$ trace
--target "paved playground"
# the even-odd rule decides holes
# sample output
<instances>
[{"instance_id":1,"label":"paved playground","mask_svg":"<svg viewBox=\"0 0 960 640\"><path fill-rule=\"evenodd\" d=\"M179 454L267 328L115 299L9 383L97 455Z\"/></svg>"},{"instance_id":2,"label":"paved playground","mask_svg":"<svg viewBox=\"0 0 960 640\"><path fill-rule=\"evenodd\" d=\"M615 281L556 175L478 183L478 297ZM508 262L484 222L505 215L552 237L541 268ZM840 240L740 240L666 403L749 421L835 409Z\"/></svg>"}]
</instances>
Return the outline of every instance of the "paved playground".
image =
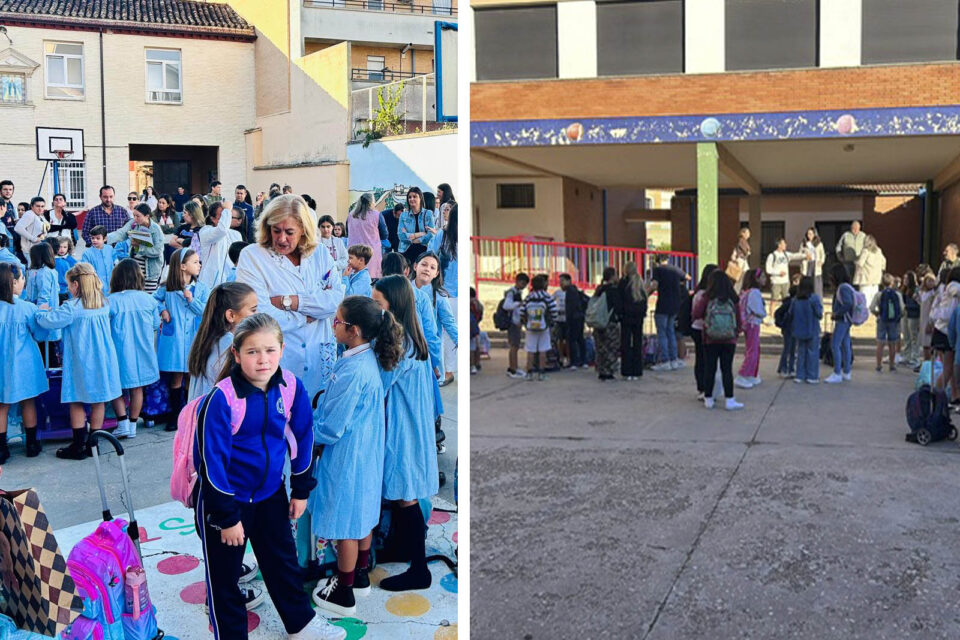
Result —
<instances>
[{"instance_id":1,"label":"paved playground","mask_svg":"<svg viewBox=\"0 0 960 640\"><path fill-rule=\"evenodd\" d=\"M615 637L660 640L758 638L875 639L954 639L960 637L960 554L956 553L960 495L957 486L960 452L955 442L940 442L925 448L905 442L904 404L915 377L911 371L876 374L868 357L857 358L852 384L809 386L778 379L770 351L761 359L762 386L737 392L745 407L741 412L707 411L696 401L692 369L659 374L646 371L641 381L599 383L593 370L554 373L547 382L520 382L504 377L506 350L496 349L471 384L472 630L474 638L551 638Z\"/></svg>"}]
</instances>

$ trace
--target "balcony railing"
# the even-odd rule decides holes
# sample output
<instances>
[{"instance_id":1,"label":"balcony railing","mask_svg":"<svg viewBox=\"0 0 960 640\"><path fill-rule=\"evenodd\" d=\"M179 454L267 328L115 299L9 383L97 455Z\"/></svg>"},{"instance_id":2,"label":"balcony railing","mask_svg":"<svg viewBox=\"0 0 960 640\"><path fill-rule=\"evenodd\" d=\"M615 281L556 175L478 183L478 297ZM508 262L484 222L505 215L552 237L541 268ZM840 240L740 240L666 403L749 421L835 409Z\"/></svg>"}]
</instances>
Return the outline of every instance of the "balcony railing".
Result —
<instances>
[{"instance_id":1,"label":"balcony railing","mask_svg":"<svg viewBox=\"0 0 960 640\"><path fill-rule=\"evenodd\" d=\"M427 74L408 71L378 70L374 70L362 68L352 68L351 73L351 80L356 81L379 82L391 82L409 79Z\"/></svg>"},{"instance_id":2,"label":"balcony railing","mask_svg":"<svg viewBox=\"0 0 960 640\"><path fill-rule=\"evenodd\" d=\"M303 6L307 8L339 8L366 11L375 11L436 16L457 16L457 9L451 6L450 0L441 0L428 4L419 4L412 2L390 2L383 0L304 0Z\"/></svg>"}]
</instances>

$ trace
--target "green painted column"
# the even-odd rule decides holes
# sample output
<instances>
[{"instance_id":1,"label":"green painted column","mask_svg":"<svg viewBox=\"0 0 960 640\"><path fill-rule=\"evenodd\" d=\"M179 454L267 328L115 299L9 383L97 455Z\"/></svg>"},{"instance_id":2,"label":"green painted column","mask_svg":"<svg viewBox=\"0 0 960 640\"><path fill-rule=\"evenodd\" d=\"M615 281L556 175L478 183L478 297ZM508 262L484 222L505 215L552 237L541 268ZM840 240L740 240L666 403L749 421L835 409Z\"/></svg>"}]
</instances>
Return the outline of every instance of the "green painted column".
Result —
<instances>
[{"instance_id":1,"label":"green painted column","mask_svg":"<svg viewBox=\"0 0 960 640\"><path fill-rule=\"evenodd\" d=\"M718 264L718 154L716 143L710 142L697 143L697 245L698 263L702 266L710 263Z\"/></svg>"}]
</instances>

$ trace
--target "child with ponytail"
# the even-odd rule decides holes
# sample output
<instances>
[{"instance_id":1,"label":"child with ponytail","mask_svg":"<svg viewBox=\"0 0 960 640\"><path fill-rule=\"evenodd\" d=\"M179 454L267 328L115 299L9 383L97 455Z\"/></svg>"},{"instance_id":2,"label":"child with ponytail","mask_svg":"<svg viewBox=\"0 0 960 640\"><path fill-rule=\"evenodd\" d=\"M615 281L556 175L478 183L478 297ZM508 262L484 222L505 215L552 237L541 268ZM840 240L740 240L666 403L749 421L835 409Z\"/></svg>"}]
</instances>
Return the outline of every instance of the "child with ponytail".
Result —
<instances>
[{"instance_id":1,"label":"child with ponytail","mask_svg":"<svg viewBox=\"0 0 960 640\"><path fill-rule=\"evenodd\" d=\"M190 377L188 402L209 392L213 387L230 351L230 347L233 341L233 330L241 321L257 312L257 299L254 289L245 283L230 282L218 285L213 289L203 313L201 322L189 353L188 366Z\"/></svg>"},{"instance_id":2,"label":"child with ponytail","mask_svg":"<svg viewBox=\"0 0 960 640\"><path fill-rule=\"evenodd\" d=\"M45 329L62 329L62 358L63 362L61 402L70 405L70 419L73 432L73 442L67 447L59 449L56 454L58 458L78 460L88 457L85 404L91 405L89 422L91 430L98 430L103 426L105 404L121 396L120 371L110 323L110 309L103 292L104 287L91 264L81 262L67 271L66 278L71 298L57 309L52 309L47 305L41 305L36 324Z\"/></svg>"},{"instance_id":3,"label":"child with ponytail","mask_svg":"<svg viewBox=\"0 0 960 640\"><path fill-rule=\"evenodd\" d=\"M370 590L369 571L371 532L379 520L384 464L385 419L384 394L380 371L393 371L405 355L403 331L391 312L384 310L368 296L349 296L343 300L333 321L334 337L346 350L336 364L330 384L323 395L314 425L314 441L323 447L314 474L318 484L308 501L312 519L312 531L319 538L337 541L337 573L315 589L313 598L318 607L339 617L351 616L356 612L355 595L367 595Z\"/></svg>"},{"instance_id":4,"label":"child with ponytail","mask_svg":"<svg viewBox=\"0 0 960 640\"><path fill-rule=\"evenodd\" d=\"M765 306L762 295L762 288L766 285L767 277L762 268L749 270L744 278L743 289L740 296L739 309L740 320L745 338L745 357L735 381L736 386L742 388L751 388L763 382L759 376L760 346L760 328L766 313Z\"/></svg>"},{"instance_id":5,"label":"child with ponytail","mask_svg":"<svg viewBox=\"0 0 960 640\"><path fill-rule=\"evenodd\" d=\"M33 457L38 456L42 448L37 438L37 418L35 398L49 389L38 346L35 339L40 330L36 323L37 307L19 297L25 286L22 266L3 263L0 267L0 360L3 364L0 368L0 465L10 457L6 440L8 415L11 405L20 404L26 440L26 456Z\"/></svg>"},{"instance_id":6,"label":"child with ponytail","mask_svg":"<svg viewBox=\"0 0 960 640\"><path fill-rule=\"evenodd\" d=\"M23 299L36 305L48 305L52 310L60 307L59 285L53 248L45 241L32 246L29 252L30 264L26 276L26 285L22 295ZM45 367L55 367L60 363L56 353L57 345L61 339L61 332L57 330L50 331L42 330L37 333L37 341L41 343L55 343L46 350Z\"/></svg>"}]
</instances>

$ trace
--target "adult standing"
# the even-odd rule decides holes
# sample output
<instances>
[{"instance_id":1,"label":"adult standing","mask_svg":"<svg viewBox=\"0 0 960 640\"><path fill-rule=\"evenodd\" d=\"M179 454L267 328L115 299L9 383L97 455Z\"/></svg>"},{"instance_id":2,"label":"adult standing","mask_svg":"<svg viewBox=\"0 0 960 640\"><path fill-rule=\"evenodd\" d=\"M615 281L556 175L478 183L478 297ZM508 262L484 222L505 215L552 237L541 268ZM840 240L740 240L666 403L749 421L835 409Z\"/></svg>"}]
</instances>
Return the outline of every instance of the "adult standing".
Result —
<instances>
[{"instance_id":1,"label":"adult standing","mask_svg":"<svg viewBox=\"0 0 960 640\"><path fill-rule=\"evenodd\" d=\"M15 188L14 183L10 180L2 180L0 183L0 221L5 227L4 232L13 242L12 246L14 251L18 251L18 243L12 232L17 222L17 209L12 200Z\"/></svg>"},{"instance_id":2,"label":"adult standing","mask_svg":"<svg viewBox=\"0 0 960 640\"><path fill-rule=\"evenodd\" d=\"M100 188L99 195L101 204L89 210L84 219L82 230L82 236L86 245L91 247L90 230L96 226L104 226L109 234L123 227L130 218L130 213L126 208L114 203L115 189L111 186L105 185Z\"/></svg>"},{"instance_id":3,"label":"adult standing","mask_svg":"<svg viewBox=\"0 0 960 640\"><path fill-rule=\"evenodd\" d=\"M235 186L235 199L232 208L235 209L239 207L245 215L244 231L240 234L246 238L254 238L254 209L249 191L243 184Z\"/></svg>"},{"instance_id":4,"label":"adult standing","mask_svg":"<svg viewBox=\"0 0 960 640\"><path fill-rule=\"evenodd\" d=\"M847 271L848 279L853 280L856 269L856 264L863 250L866 237L861 231L861 226L860 222L855 220L851 223L850 230L843 233L836 246L835 251L838 259Z\"/></svg>"},{"instance_id":5,"label":"adult standing","mask_svg":"<svg viewBox=\"0 0 960 640\"><path fill-rule=\"evenodd\" d=\"M365 193L360 198L348 217L349 233L347 240L347 248L361 244L369 246L372 250L372 256L367 266L371 279L381 278L381 267L382 251L379 227L381 223L379 212L373 209L373 198L369 193Z\"/></svg>"},{"instance_id":6,"label":"adult standing","mask_svg":"<svg viewBox=\"0 0 960 640\"><path fill-rule=\"evenodd\" d=\"M43 214L49 225L48 237L69 237L75 244L76 240L77 221L75 216L66 210L66 200L64 194L58 193L53 196L52 203L52 208Z\"/></svg>"},{"instance_id":7,"label":"adult standing","mask_svg":"<svg viewBox=\"0 0 960 640\"><path fill-rule=\"evenodd\" d=\"M943 261L938 269L937 276L938 281L943 281L942 274L945 272L949 273L954 267L960 266L960 256L958 256L958 247L955 243L951 243L946 245L943 251Z\"/></svg>"},{"instance_id":8,"label":"adult standing","mask_svg":"<svg viewBox=\"0 0 960 640\"><path fill-rule=\"evenodd\" d=\"M312 223L306 203L298 196L288 195L274 198L264 211L257 235L257 243L246 247L241 253L237 268L236 281L248 284L255 290L258 300L258 310L269 314L277 320L284 335L284 350L280 365L301 377L310 399L326 387L336 356L336 347L331 322L344 295L341 279L328 252L318 249L315 227Z\"/></svg>"},{"instance_id":9,"label":"adult standing","mask_svg":"<svg viewBox=\"0 0 960 640\"><path fill-rule=\"evenodd\" d=\"M432 238L432 234L427 229L436 227L435 215L433 211L424 208L424 200L422 191L417 187L411 187L407 193L407 208L402 214L398 224L399 250L412 265L418 256L425 251L427 246Z\"/></svg>"},{"instance_id":10,"label":"adult standing","mask_svg":"<svg viewBox=\"0 0 960 640\"><path fill-rule=\"evenodd\" d=\"M430 243L429 249L438 255L440 270L443 276L444 287L448 294L454 322L458 320L458 256L457 252L458 240L458 209L454 202L445 228L439 230ZM452 382L457 368L456 363L457 355L456 344L447 333L443 331L443 356L445 372L444 385Z\"/></svg>"},{"instance_id":11,"label":"adult standing","mask_svg":"<svg viewBox=\"0 0 960 640\"><path fill-rule=\"evenodd\" d=\"M154 188L152 186L148 186L144 188L140 201L146 204L150 208L151 212L157 208L158 200L155 194Z\"/></svg>"},{"instance_id":12,"label":"adult standing","mask_svg":"<svg viewBox=\"0 0 960 640\"><path fill-rule=\"evenodd\" d=\"M158 289L164 262L163 256L164 238L163 232L159 224L153 219L151 210L148 204L142 202L132 209L133 218L126 223L121 229L108 234L106 241L111 244L130 239L131 248L131 258L136 261L144 277L145 291L151 294ZM149 242L137 238L144 232L148 233L150 237ZM130 232L140 232L135 237L130 237Z\"/></svg>"},{"instance_id":13,"label":"adult standing","mask_svg":"<svg viewBox=\"0 0 960 640\"><path fill-rule=\"evenodd\" d=\"M176 212L182 213L184 205L190 198L190 194L186 190L185 186L177 186L177 193L172 198Z\"/></svg>"},{"instance_id":14,"label":"adult standing","mask_svg":"<svg viewBox=\"0 0 960 640\"><path fill-rule=\"evenodd\" d=\"M18 221L15 227L15 231L20 237L20 244L23 254L29 257L31 248L45 239L49 225L44 216L45 200L38 196L31 199L30 208Z\"/></svg>"},{"instance_id":15,"label":"adult standing","mask_svg":"<svg viewBox=\"0 0 960 640\"><path fill-rule=\"evenodd\" d=\"M805 255L801 263L801 275L813 278L814 282L814 287L816 295L822 299L823 295L823 285L822 270L825 259L825 252L821 240L814 227L811 227L806 230L804 238L801 243L799 252Z\"/></svg>"},{"instance_id":16,"label":"adult standing","mask_svg":"<svg viewBox=\"0 0 960 640\"><path fill-rule=\"evenodd\" d=\"M163 194L158 199L157 207L153 214L154 219L160 227L164 234L169 235L174 234L179 223L179 220L172 197L167 194Z\"/></svg>"},{"instance_id":17,"label":"adult standing","mask_svg":"<svg viewBox=\"0 0 960 640\"><path fill-rule=\"evenodd\" d=\"M744 276L749 268L749 258L751 254L751 248L749 242L751 233L749 227L743 227L739 230L737 242L732 252L730 260L732 263L736 264L739 269L739 275L734 282L735 291L739 294L741 290Z\"/></svg>"},{"instance_id":18,"label":"adult standing","mask_svg":"<svg viewBox=\"0 0 960 640\"><path fill-rule=\"evenodd\" d=\"M606 267L603 272L601 285L595 290L594 297L605 296L608 311L612 312L609 323L605 329L594 329L594 333L596 352L596 362L598 377L601 381L614 380L614 370L620 350L620 317L621 299L620 290L616 283L617 273L614 267Z\"/></svg>"},{"instance_id":19,"label":"adult standing","mask_svg":"<svg viewBox=\"0 0 960 640\"><path fill-rule=\"evenodd\" d=\"M642 278L638 272L637 264L633 262L627 262L624 267L624 276L620 282L620 287L621 308L620 312L621 330L620 352L621 376L628 380L635 380L643 375L643 325L647 311L647 295Z\"/></svg>"},{"instance_id":20,"label":"adult standing","mask_svg":"<svg viewBox=\"0 0 960 640\"><path fill-rule=\"evenodd\" d=\"M231 224L230 209L226 207L224 200L211 205L205 220L206 224L198 229L191 244L191 248L198 251L202 265L198 280L211 289L226 280L228 273L226 269L230 244L241 240L240 234L230 228Z\"/></svg>"},{"instance_id":21,"label":"adult standing","mask_svg":"<svg viewBox=\"0 0 960 640\"><path fill-rule=\"evenodd\" d=\"M398 229L399 221L404 209L402 204L398 203L389 211L383 211L384 222L388 230L388 242L390 246L390 251L399 251L399 242Z\"/></svg>"},{"instance_id":22,"label":"adult standing","mask_svg":"<svg viewBox=\"0 0 960 640\"><path fill-rule=\"evenodd\" d=\"M219 180L215 180L210 183L210 191L207 195L203 196L204 202L208 208L215 203L225 200L221 194L222 184Z\"/></svg>"},{"instance_id":23,"label":"adult standing","mask_svg":"<svg viewBox=\"0 0 960 640\"><path fill-rule=\"evenodd\" d=\"M886 259L882 251L877 244L875 238L871 235L866 235L863 245L863 249L856 262L853 282L865 296L867 300L871 301L879 289L883 274L886 268Z\"/></svg>"},{"instance_id":24,"label":"adult standing","mask_svg":"<svg viewBox=\"0 0 960 640\"><path fill-rule=\"evenodd\" d=\"M682 368L686 365L677 358L677 342L675 330L675 321L681 305L681 287L688 276L679 268L669 264L669 258L668 254L661 254L658 260L658 266L653 269L652 274L651 290L656 289L658 294L655 310L655 321L659 344L659 363L651 368L655 371L667 371Z\"/></svg>"}]
</instances>

